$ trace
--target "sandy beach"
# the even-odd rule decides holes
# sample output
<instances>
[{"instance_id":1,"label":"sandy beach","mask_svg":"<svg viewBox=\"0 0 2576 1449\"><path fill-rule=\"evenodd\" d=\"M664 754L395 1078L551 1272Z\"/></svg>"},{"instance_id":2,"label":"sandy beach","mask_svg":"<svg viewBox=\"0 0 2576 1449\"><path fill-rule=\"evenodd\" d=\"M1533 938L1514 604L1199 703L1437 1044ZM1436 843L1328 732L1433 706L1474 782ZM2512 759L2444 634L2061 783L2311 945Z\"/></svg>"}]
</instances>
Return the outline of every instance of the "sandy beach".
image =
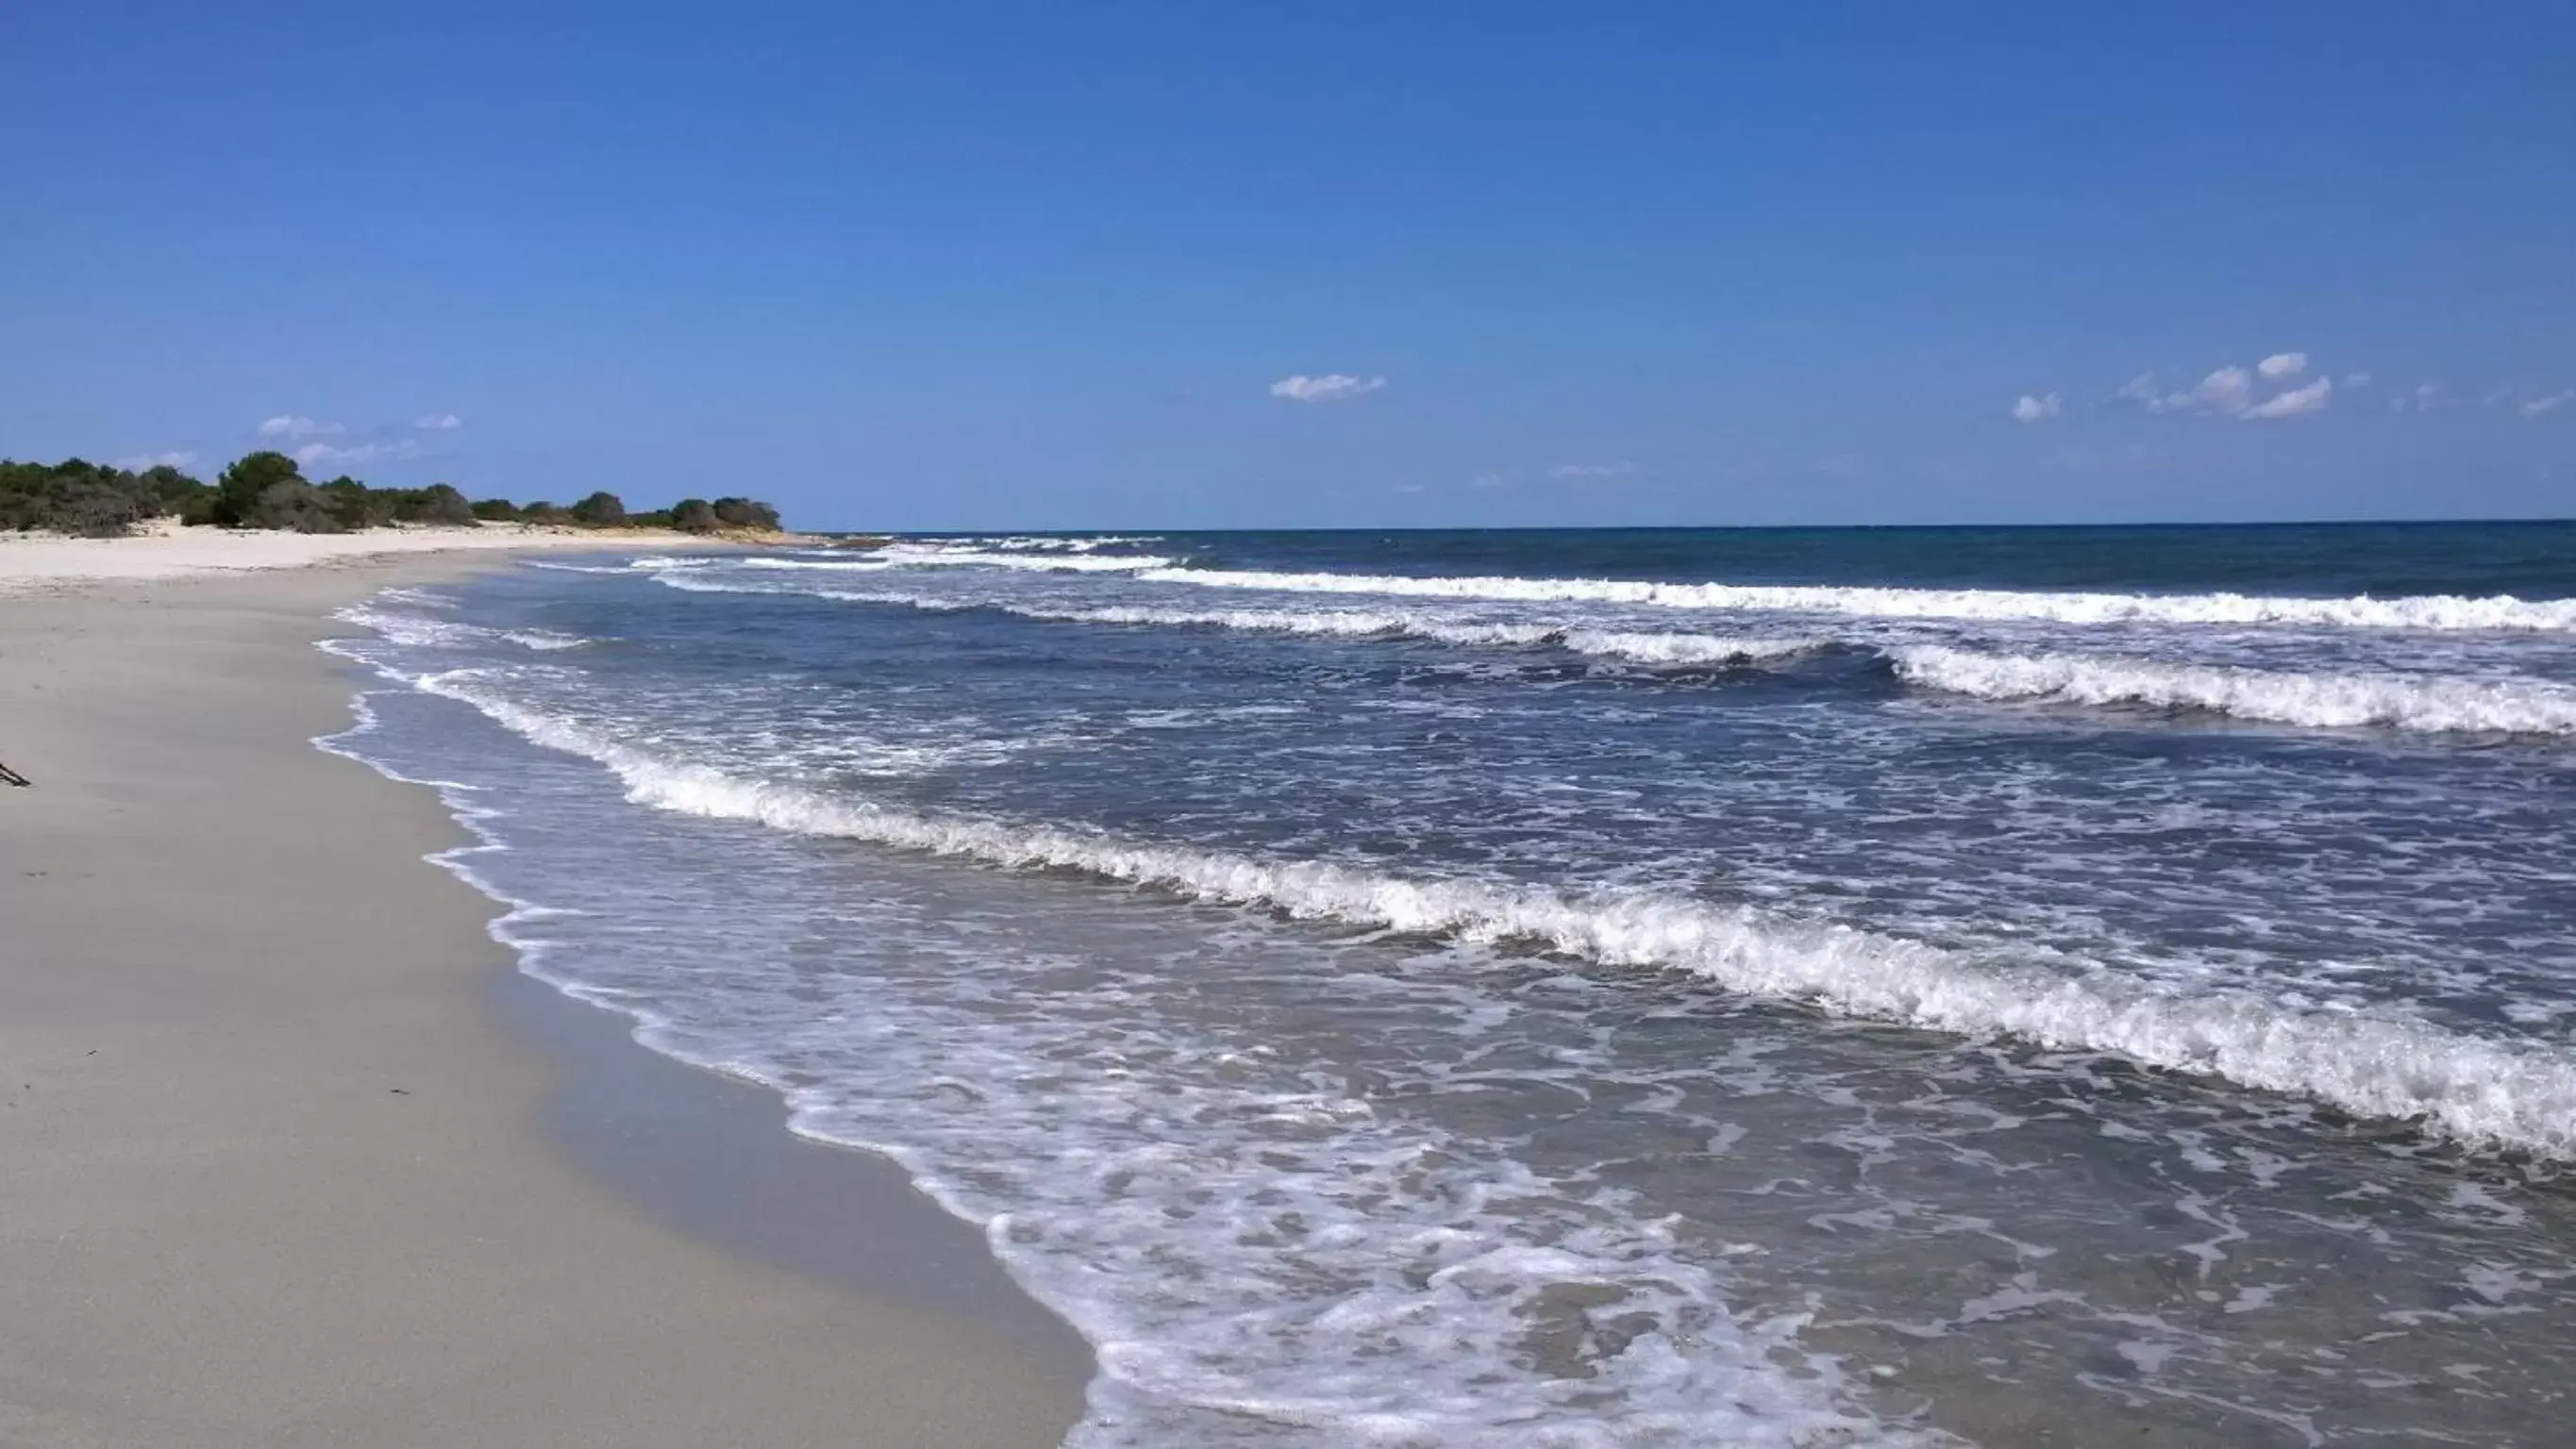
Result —
<instances>
[{"instance_id":1,"label":"sandy beach","mask_svg":"<svg viewBox=\"0 0 2576 1449\"><path fill-rule=\"evenodd\" d=\"M498 551L521 552L567 549L705 547L711 540L678 532L632 529L605 535L597 531L512 525L385 528L338 534L307 534L184 527L162 518L123 538L78 538L39 534L0 534L0 596L91 590L105 582L305 568L349 568L432 554L455 556Z\"/></svg>"},{"instance_id":2,"label":"sandy beach","mask_svg":"<svg viewBox=\"0 0 2576 1449\"><path fill-rule=\"evenodd\" d=\"M1046 1445L1078 1415L1087 1360L1078 1339L1011 1288L972 1231L913 1193L889 1163L792 1139L768 1095L678 1066L625 1041L623 1022L528 983L484 932L494 904L421 858L462 838L435 798L309 743L348 724L352 678L314 647L333 608L385 584L445 576L491 561L468 555L359 559L440 546L433 540L196 537L1 543L0 756L35 782L0 799L0 1369L0 1443L36 1445Z\"/></svg>"}]
</instances>

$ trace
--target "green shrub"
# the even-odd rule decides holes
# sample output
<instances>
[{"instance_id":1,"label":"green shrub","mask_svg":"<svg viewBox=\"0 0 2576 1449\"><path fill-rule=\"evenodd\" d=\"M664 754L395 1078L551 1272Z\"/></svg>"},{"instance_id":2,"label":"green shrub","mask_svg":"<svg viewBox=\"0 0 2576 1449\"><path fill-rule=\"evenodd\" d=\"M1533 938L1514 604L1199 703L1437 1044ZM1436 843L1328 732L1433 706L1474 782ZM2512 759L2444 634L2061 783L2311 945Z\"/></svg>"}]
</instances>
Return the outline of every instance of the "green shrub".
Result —
<instances>
[{"instance_id":1,"label":"green shrub","mask_svg":"<svg viewBox=\"0 0 2576 1449\"><path fill-rule=\"evenodd\" d=\"M453 486L441 482L422 489L391 490L393 503L392 520L401 523L444 526L471 526L476 520L470 502Z\"/></svg>"},{"instance_id":2,"label":"green shrub","mask_svg":"<svg viewBox=\"0 0 2576 1449\"><path fill-rule=\"evenodd\" d=\"M779 528L779 516L774 508L757 500L735 497L717 499L710 507L718 519L725 527L774 531Z\"/></svg>"},{"instance_id":3,"label":"green shrub","mask_svg":"<svg viewBox=\"0 0 2576 1449\"><path fill-rule=\"evenodd\" d=\"M262 527L253 518L267 490L282 482L304 483L295 460L275 451L259 451L245 456L226 468L219 477L210 521L222 527Z\"/></svg>"},{"instance_id":4,"label":"green shrub","mask_svg":"<svg viewBox=\"0 0 2576 1449\"><path fill-rule=\"evenodd\" d=\"M52 466L0 460L0 529L25 531L39 529L96 537L119 536L140 522L166 514L175 504L209 490L172 468L161 467L139 474L74 458Z\"/></svg>"},{"instance_id":5,"label":"green shrub","mask_svg":"<svg viewBox=\"0 0 2576 1449\"><path fill-rule=\"evenodd\" d=\"M374 488L346 475L315 485L304 478L295 458L266 450L246 455L226 468L212 487L165 464L136 473L75 458L53 465L0 461L0 530L49 530L97 536L118 535L151 518L175 515L186 525L286 529L310 533L352 531L398 523L463 526L479 520L597 528L668 527L696 533L778 529L780 517L771 505L747 498L685 499L668 509L629 514L616 494L598 490L568 509L541 500L520 507L501 497L471 502L453 486L442 483L419 489Z\"/></svg>"},{"instance_id":6,"label":"green shrub","mask_svg":"<svg viewBox=\"0 0 2576 1449\"><path fill-rule=\"evenodd\" d=\"M372 489L350 477L342 476L318 487L343 530L353 531L382 526L393 521L394 497L389 491Z\"/></svg>"},{"instance_id":7,"label":"green shrub","mask_svg":"<svg viewBox=\"0 0 2576 1449\"><path fill-rule=\"evenodd\" d=\"M345 529L326 492L297 477L273 483L260 495L242 526L312 534L340 533Z\"/></svg>"}]
</instances>

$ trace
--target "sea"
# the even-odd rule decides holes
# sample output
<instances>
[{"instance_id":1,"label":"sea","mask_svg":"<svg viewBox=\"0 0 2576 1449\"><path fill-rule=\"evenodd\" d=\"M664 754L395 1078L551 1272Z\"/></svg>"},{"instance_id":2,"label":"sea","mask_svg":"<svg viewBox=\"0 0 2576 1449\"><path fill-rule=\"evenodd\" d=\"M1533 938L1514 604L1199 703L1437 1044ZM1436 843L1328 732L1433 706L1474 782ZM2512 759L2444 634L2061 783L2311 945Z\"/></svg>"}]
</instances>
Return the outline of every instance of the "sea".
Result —
<instances>
[{"instance_id":1,"label":"sea","mask_svg":"<svg viewBox=\"0 0 2576 1449\"><path fill-rule=\"evenodd\" d=\"M1077 1446L2528 1445L2566 1443L2576 1401L2576 523L2260 527L1202 533L906 537L874 546L548 558L351 607L332 649L361 667L356 726L326 745L438 789L480 842L445 859L510 908L495 928L534 977L629 1018L648 1047L776 1090L781 1130L890 1156L1097 1351Z\"/></svg>"}]
</instances>

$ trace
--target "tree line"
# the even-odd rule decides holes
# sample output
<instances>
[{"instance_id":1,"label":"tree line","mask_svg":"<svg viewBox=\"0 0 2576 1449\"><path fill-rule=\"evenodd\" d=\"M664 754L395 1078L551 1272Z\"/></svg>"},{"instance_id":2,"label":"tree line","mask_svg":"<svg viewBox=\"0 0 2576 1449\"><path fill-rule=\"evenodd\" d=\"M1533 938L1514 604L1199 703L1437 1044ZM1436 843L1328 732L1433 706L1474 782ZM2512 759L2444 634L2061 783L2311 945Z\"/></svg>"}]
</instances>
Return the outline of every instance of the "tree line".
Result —
<instances>
[{"instance_id":1,"label":"tree line","mask_svg":"<svg viewBox=\"0 0 2576 1449\"><path fill-rule=\"evenodd\" d=\"M469 526L483 522L599 528L667 528L696 533L778 530L779 514L767 503L745 498L684 499L668 508L630 513L616 494L600 490L566 506L542 501L520 504L499 497L474 501L444 482L423 488L377 488L343 475L318 484L305 478L293 457L264 450L238 459L210 485L165 464L134 472L75 458L51 465L0 460L0 531L43 530L90 537L117 537L150 520L173 516L185 525L330 534L398 524Z\"/></svg>"}]
</instances>

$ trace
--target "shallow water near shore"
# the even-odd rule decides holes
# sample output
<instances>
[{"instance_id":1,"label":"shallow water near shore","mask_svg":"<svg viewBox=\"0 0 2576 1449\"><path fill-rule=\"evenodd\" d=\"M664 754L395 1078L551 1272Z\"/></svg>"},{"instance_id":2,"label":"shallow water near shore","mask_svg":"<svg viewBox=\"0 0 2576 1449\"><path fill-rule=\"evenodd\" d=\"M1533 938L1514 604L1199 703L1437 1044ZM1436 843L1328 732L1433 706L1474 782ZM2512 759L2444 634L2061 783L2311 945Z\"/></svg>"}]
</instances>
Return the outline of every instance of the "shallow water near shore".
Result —
<instances>
[{"instance_id":1,"label":"shallow water near shore","mask_svg":"<svg viewBox=\"0 0 2576 1449\"><path fill-rule=\"evenodd\" d=\"M1092 1343L1102 1366L1076 1444L2543 1443L2563 1425L2576 1332L2576 1053L2575 528L2533 524L2341 530L2010 530L1792 535L1269 535L911 540L881 551L565 561L371 602L335 647L381 674L344 749L451 789L491 845L464 865L517 909L501 927L536 978L636 1017L648 1045L777 1088L797 1131L890 1154Z\"/></svg>"}]
</instances>

